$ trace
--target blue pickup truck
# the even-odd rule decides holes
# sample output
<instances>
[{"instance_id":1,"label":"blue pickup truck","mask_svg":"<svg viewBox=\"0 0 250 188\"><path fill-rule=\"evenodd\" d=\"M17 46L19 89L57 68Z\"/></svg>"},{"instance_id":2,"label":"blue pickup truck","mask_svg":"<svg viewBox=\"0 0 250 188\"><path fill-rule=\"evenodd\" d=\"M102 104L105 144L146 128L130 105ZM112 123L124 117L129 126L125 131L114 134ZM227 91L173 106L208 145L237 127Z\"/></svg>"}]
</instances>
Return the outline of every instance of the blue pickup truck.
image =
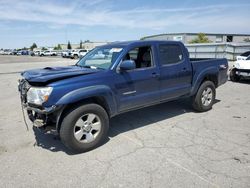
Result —
<instances>
[{"instance_id":1,"label":"blue pickup truck","mask_svg":"<svg viewBox=\"0 0 250 188\"><path fill-rule=\"evenodd\" d=\"M26 110L29 118L35 127L45 127L52 124L58 132L63 143L69 148L77 152L84 152L92 149L98 146L104 141L107 136L109 125L109 119L119 114L136 109L181 98L188 97L192 99L192 104L195 110L202 112L210 110L214 104L216 92L214 89L223 84L227 81L227 75L228 63L226 59L190 59L188 51L181 42L171 41L132 41L113 43L96 48L89 52L74 65L65 67L48 67L41 69L29 70L22 73L23 79L19 80L19 88L22 105Z\"/></svg>"}]
</instances>

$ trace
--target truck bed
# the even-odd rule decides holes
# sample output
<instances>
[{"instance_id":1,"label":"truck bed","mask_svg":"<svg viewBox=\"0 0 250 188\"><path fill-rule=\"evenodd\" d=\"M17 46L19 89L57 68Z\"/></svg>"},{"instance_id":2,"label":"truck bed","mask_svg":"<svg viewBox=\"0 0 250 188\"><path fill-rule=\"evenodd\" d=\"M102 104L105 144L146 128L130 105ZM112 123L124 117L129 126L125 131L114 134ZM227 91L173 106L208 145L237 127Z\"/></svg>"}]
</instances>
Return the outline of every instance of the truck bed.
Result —
<instances>
[{"instance_id":1,"label":"truck bed","mask_svg":"<svg viewBox=\"0 0 250 188\"><path fill-rule=\"evenodd\" d=\"M208 71L212 72L212 74L216 75L218 79L217 82L217 87L223 84L227 81L228 77L227 73L228 65L227 59L223 58L219 59L201 58L190 58L190 61L192 65L193 69L193 81L197 80L200 74L204 72Z\"/></svg>"}]
</instances>

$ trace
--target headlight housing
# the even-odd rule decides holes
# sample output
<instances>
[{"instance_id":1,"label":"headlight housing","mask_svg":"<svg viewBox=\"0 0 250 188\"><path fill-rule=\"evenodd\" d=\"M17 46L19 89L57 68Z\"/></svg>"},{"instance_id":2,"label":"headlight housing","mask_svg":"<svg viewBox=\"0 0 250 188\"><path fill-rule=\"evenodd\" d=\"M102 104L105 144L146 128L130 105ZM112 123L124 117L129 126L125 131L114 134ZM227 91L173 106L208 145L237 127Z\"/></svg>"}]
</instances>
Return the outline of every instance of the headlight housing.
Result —
<instances>
[{"instance_id":1,"label":"headlight housing","mask_svg":"<svg viewBox=\"0 0 250 188\"><path fill-rule=\"evenodd\" d=\"M52 87L32 87L28 90L27 95L27 102L30 103L38 105L42 105L44 102L48 101L48 99L53 89Z\"/></svg>"}]
</instances>

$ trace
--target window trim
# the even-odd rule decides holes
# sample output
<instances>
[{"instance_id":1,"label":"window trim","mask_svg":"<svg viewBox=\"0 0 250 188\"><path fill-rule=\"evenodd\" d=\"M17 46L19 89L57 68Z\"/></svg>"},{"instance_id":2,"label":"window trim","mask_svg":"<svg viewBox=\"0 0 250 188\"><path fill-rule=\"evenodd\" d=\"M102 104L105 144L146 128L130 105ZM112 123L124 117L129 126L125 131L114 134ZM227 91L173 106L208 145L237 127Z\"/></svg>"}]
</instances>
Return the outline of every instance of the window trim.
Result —
<instances>
[{"instance_id":1,"label":"window trim","mask_svg":"<svg viewBox=\"0 0 250 188\"><path fill-rule=\"evenodd\" d=\"M153 53L154 49L153 46L155 45L143 45L139 46L133 47L126 52L117 66L116 71L117 72L119 72L120 68L120 64L121 64L123 60L122 60L125 55L130 51L136 48L149 47L150 47L151 57L152 66L148 67L136 68L132 70L130 70L126 71L130 73L132 72L145 70L149 70L155 68L156 68L155 58L154 51Z\"/></svg>"}]
</instances>

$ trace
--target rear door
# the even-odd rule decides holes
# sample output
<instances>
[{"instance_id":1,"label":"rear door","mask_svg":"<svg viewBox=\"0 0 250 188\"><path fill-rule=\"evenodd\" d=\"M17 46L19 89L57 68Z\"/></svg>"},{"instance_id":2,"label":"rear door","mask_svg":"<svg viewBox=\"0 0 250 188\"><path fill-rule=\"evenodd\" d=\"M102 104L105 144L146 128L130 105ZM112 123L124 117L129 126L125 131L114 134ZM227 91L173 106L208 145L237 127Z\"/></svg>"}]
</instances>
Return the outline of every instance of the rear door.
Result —
<instances>
[{"instance_id":1,"label":"rear door","mask_svg":"<svg viewBox=\"0 0 250 188\"><path fill-rule=\"evenodd\" d=\"M153 46L148 45L148 46L133 47L124 57L123 60L134 60L136 64L136 69L124 72L117 73L115 81L116 83L115 87L118 92L119 107L119 111L123 111L134 108L150 104L160 100L159 87L159 70L155 63L154 54Z\"/></svg>"},{"instance_id":2,"label":"rear door","mask_svg":"<svg viewBox=\"0 0 250 188\"><path fill-rule=\"evenodd\" d=\"M158 53L160 68L160 82L161 98L162 100L166 100L174 98L177 98L184 95L189 94L191 88L192 76L192 68L188 58L185 54L185 50L180 44L176 43L162 43L158 45Z\"/></svg>"}]
</instances>

